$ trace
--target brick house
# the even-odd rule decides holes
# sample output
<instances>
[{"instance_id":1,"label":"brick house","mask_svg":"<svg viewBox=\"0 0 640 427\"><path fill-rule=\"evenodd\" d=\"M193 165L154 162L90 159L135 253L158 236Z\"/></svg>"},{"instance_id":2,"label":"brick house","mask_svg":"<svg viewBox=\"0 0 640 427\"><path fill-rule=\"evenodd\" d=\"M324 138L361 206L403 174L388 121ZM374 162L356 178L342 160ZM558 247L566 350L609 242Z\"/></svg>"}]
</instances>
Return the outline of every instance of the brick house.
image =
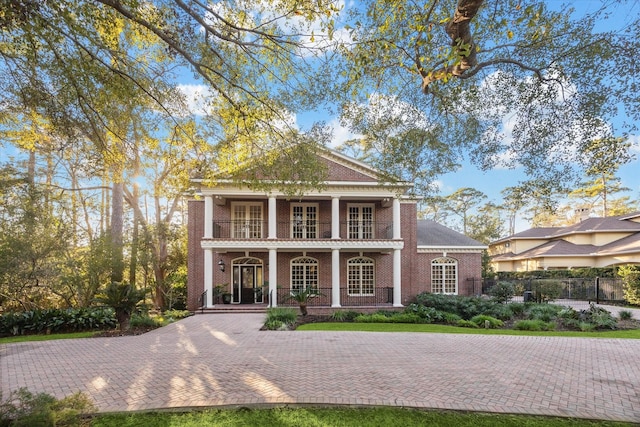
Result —
<instances>
[{"instance_id":1,"label":"brick house","mask_svg":"<svg viewBox=\"0 0 640 427\"><path fill-rule=\"evenodd\" d=\"M318 293L308 305L319 307L403 307L417 294L425 291L465 295L478 293L481 277L481 255L487 246L432 221L417 220L417 202L404 194L411 188L410 182L386 182L383 175L366 164L327 148L319 156L328 173L324 188L293 198L277 191L259 193L232 181L218 180L214 186L208 186L204 179L192 179L199 196L188 201L188 309L211 308L224 302L235 304L291 305L291 290L317 289Z\"/></svg>"}]
</instances>

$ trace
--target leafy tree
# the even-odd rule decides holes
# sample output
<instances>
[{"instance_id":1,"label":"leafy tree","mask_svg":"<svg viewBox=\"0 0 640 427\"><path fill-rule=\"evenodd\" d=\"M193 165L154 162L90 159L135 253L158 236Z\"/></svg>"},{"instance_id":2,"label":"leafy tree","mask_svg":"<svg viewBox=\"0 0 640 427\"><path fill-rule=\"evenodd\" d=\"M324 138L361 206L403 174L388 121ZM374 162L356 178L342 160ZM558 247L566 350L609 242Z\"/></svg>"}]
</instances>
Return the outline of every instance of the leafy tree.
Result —
<instances>
[{"instance_id":1,"label":"leafy tree","mask_svg":"<svg viewBox=\"0 0 640 427\"><path fill-rule=\"evenodd\" d=\"M603 2L598 10L580 14L569 3L565 5L535 0L471 0L416 2L391 2L371 0L349 10L349 35L342 44L341 72L345 77L343 118L368 139L383 144L398 144L398 148L370 150L369 155L380 157L403 150L402 141L380 138L381 132L371 124L362 130L358 117L384 117L390 103L398 106L396 116L415 115L414 128L433 132L433 138L447 147L451 163L458 164L466 157L483 170L497 166L523 167L530 181L556 191L558 183L570 183L580 175L579 166L582 143L597 138L607 140L614 135L634 131L640 115L638 93L635 87L638 68L629 69L626 58L638 49L640 42L638 15L613 21L612 14L622 13L632 2ZM622 111L629 119L615 125L607 123ZM603 30L599 23L606 20L611 29ZM427 152L433 148L425 144L422 149Z\"/></svg>"},{"instance_id":2,"label":"leafy tree","mask_svg":"<svg viewBox=\"0 0 640 427\"><path fill-rule=\"evenodd\" d=\"M447 210L461 219L461 231L466 235L468 235L470 223L469 223L472 212L486 197L486 195L480 191L466 186L465 188L461 188L446 197L447 206Z\"/></svg>"},{"instance_id":3,"label":"leafy tree","mask_svg":"<svg viewBox=\"0 0 640 427\"><path fill-rule=\"evenodd\" d=\"M587 208L593 209L598 202L601 206L600 215L604 217L609 216L610 195L630 190L622 186L619 178L615 176L620 166L632 160L633 156L630 152L631 143L624 138L605 138L603 139L595 139L584 144L581 148L582 157L586 170L587 181L580 182L578 188L570 193L569 197L582 198L585 202Z\"/></svg>"},{"instance_id":4,"label":"leafy tree","mask_svg":"<svg viewBox=\"0 0 640 427\"><path fill-rule=\"evenodd\" d=\"M446 208L446 204L447 200L445 196L433 195L424 198L420 205L420 209L417 216L422 219L429 219L442 224L446 223L448 212Z\"/></svg>"},{"instance_id":5,"label":"leafy tree","mask_svg":"<svg viewBox=\"0 0 640 427\"><path fill-rule=\"evenodd\" d=\"M499 208L494 204L490 202L478 208L476 213L470 214L467 220L467 231L466 235L480 242L487 244L494 240L496 240L503 236L503 222L501 217Z\"/></svg>"},{"instance_id":6,"label":"leafy tree","mask_svg":"<svg viewBox=\"0 0 640 427\"><path fill-rule=\"evenodd\" d=\"M527 197L522 187L514 186L504 188L501 192L502 197L503 195L503 200L501 208L507 214L508 224L507 234L511 235L515 234L515 227L518 213L527 205Z\"/></svg>"}]
</instances>

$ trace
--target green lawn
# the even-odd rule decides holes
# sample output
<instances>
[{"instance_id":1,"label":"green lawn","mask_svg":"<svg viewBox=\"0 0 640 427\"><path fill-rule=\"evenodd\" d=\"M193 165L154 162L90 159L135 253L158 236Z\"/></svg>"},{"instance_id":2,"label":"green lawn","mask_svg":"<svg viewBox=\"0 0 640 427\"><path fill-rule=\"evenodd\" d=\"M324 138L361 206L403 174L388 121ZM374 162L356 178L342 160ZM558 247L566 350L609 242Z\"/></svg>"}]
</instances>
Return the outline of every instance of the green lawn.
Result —
<instances>
[{"instance_id":1,"label":"green lawn","mask_svg":"<svg viewBox=\"0 0 640 427\"><path fill-rule=\"evenodd\" d=\"M435 324L378 323L329 322L320 322L300 325L296 330L303 331L354 331L377 332L415 332L438 333L496 335L541 336L615 338L640 339L640 329L624 330L613 330L588 332L572 331L525 331L506 329L489 329L479 328L477 329Z\"/></svg>"},{"instance_id":2,"label":"green lawn","mask_svg":"<svg viewBox=\"0 0 640 427\"><path fill-rule=\"evenodd\" d=\"M59 334L39 335L23 335L7 337L0 338L0 344L23 342L34 341L42 341L63 339L86 338L94 336L97 333L94 331L87 332L63 333Z\"/></svg>"},{"instance_id":3,"label":"green lawn","mask_svg":"<svg viewBox=\"0 0 640 427\"><path fill-rule=\"evenodd\" d=\"M540 426L551 427L615 426L628 427L631 423L610 422L548 417L492 414L445 411L424 411L391 407L378 407L374 408L291 408L220 410L194 411L186 413L177 413L169 412L118 414L99 416L91 422L91 427L176 427L227 426L330 427L338 426L343 427L415 426L462 427L536 427Z\"/></svg>"}]
</instances>

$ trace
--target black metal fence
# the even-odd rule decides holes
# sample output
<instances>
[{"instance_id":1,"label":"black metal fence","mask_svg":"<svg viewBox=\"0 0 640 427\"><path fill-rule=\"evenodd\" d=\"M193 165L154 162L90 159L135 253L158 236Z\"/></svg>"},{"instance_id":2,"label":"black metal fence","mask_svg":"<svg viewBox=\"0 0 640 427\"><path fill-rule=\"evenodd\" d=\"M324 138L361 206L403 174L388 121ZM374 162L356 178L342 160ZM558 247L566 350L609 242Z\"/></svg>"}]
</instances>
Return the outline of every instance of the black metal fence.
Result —
<instances>
[{"instance_id":1,"label":"black metal fence","mask_svg":"<svg viewBox=\"0 0 640 427\"><path fill-rule=\"evenodd\" d=\"M344 307L383 306L393 306L393 287L380 287L373 289L373 294L357 294L349 293L347 288L340 288L340 305ZM309 297L307 302L307 306L324 307L330 307L332 304L332 288L319 288L317 294ZM278 306L298 306L298 302L293 297L292 291L288 289L277 289L277 302Z\"/></svg>"},{"instance_id":2,"label":"black metal fence","mask_svg":"<svg viewBox=\"0 0 640 427\"><path fill-rule=\"evenodd\" d=\"M552 296L552 299L564 299L595 302L598 303L618 303L624 301L624 293L622 280L617 278L548 278L542 279L529 278L525 279L505 279L500 281L485 279L482 284L482 294L490 294L490 289L498 283L510 283L514 286L516 295L524 295L525 292L531 292L535 298L540 299L546 295Z\"/></svg>"}]
</instances>

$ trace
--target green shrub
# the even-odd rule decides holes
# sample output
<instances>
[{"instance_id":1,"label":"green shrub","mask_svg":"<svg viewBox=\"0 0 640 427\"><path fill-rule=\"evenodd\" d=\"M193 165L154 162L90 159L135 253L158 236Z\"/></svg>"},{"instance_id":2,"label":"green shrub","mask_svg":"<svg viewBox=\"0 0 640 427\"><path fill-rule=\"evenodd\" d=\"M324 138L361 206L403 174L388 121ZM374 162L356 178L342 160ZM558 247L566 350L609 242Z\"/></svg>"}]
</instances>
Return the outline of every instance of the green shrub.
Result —
<instances>
[{"instance_id":1,"label":"green shrub","mask_svg":"<svg viewBox=\"0 0 640 427\"><path fill-rule=\"evenodd\" d=\"M440 320L442 317L439 311L434 308L414 303L405 308L405 313L413 314L418 316L424 321L421 323L429 323Z\"/></svg>"},{"instance_id":2,"label":"green shrub","mask_svg":"<svg viewBox=\"0 0 640 427\"><path fill-rule=\"evenodd\" d=\"M511 317L516 316L522 315L525 311L526 305L523 303L517 303L513 302L509 304L508 303L507 308L511 311L512 315Z\"/></svg>"},{"instance_id":3,"label":"green shrub","mask_svg":"<svg viewBox=\"0 0 640 427\"><path fill-rule=\"evenodd\" d=\"M564 307L557 313L557 317L562 319L564 320L573 319L577 319L579 318L579 314L576 310L571 307Z\"/></svg>"},{"instance_id":4,"label":"green shrub","mask_svg":"<svg viewBox=\"0 0 640 427\"><path fill-rule=\"evenodd\" d=\"M590 332L595 330L595 325L591 323L587 322L579 322L579 329L584 332Z\"/></svg>"},{"instance_id":5,"label":"green shrub","mask_svg":"<svg viewBox=\"0 0 640 427\"><path fill-rule=\"evenodd\" d=\"M478 328L478 325L475 323L469 320L460 319L456 324L456 326L462 327L473 328Z\"/></svg>"},{"instance_id":6,"label":"green shrub","mask_svg":"<svg viewBox=\"0 0 640 427\"><path fill-rule=\"evenodd\" d=\"M462 320L461 317L454 313L443 313L443 321L448 324L457 324L458 321Z\"/></svg>"},{"instance_id":7,"label":"green shrub","mask_svg":"<svg viewBox=\"0 0 640 427\"><path fill-rule=\"evenodd\" d=\"M374 313L372 314L362 314L358 316L354 319L354 322L361 323L387 323L391 322L390 317L387 316L381 313Z\"/></svg>"},{"instance_id":8,"label":"green shrub","mask_svg":"<svg viewBox=\"0 0 640 427\"><path fill-rule=\"evenodd\" d=\"M265 323L265 329L270 330L288 330L290 325L290 324L278 319L268 319Z\"/></svg>"},{"instance_id":9,"label":"green shrub","mask_svg":"<svg viewBox=\"0 0 640 427\"><path fill-rule=\"evenodd\" d=\"M604 309L596 306L591 302L589 310L582 310L579 315L582 322L589 323L593 325L595 329L615 329L617 326L617 322L615 318L611 314L611 313Z\"/></svg>"},{"instance_id":10,"label":"green shrub","mask_svg":"<svg viewBox=\"0 0 640 427\"><path fill-rule=\"evenodd\" d=\"M170 310L167 310L163 312L163 316L171 322L177 320L185 318L191 316L192 314L190 311L186 310L179 310L174 309Z\"/></svg>"},{"instance_id":11,"label":"green shrub","mask_svg":"<svg viewBox=\"0 0 640 427\"><path fill-rule=\"evenodd\" d=\"M633 318L633 314L631 311L627 310L623 310L619 312L619 318L622 320L630 320Z\"/></svg>"},{"instance_id":12,"label":"green shrub","mask_svg":"<svg viewBox=\"0 0 640 427\"><path fill-rule=\"evenodd\" d=\"M533 304L528 308L527 313L527 317L532 320L541 320L545 322L549 322L556 319L558 317L558 313L562 311L563 307L551 304Z\"/></svg>"},{"instance_id":13,"label":"green shrub","mask_svg":"<svg viewBox=\"0 0 640 427\"><path fill-rule=\"evenodd\" d=\"M427 323L431 322L425 319L414 313L398 313L390 317L390 321L393 323L414 323L416 324Z\"/></svg>"},{"instance_id":14,"label":"green shrub","mask_svg":"<svg viewBox=\"0 0 640 427\"><path fill-rule=\"evenodd\" d=\"M470 319L470 321L483 328L488 327L493 329L502 327L505 324L500 320L488 315L477 315Z\"/></svg>"},{"instance_id":15,"label":"green shrub","mask_svg":"<svg viewBox=\"0 0 640 427\"><path fill-rule=\"evenodd\" d=\"M623 284L623 290L625 299L629 304L640 305L640 267L633 265L625 265L618 268L618 275L622 278Z\"/></svg>"},{"instance_id":16,"label":"green shrub","mask_svg":"<svg viewBox=\"0 0 640 427\"><path fill-rule=\"evenodd\" d=\"M355 311L351 310L336 310L338 311L334 311L331 315L331 319L340 322L350 322L354 320L355 318L361 314Z\"/></svg>"},{"instance_id":17,"label":"green shrub","mask_svg":"<svg viewBox=\"0 0 640 427\"><path fill-rule=\"evenodd\" d=\"M506 320L513 319L514 315L510 307L510 304L500 304L493 307L490 311L483 313L502 320Z\"/></svg>"},{"instance_id":18,"label":"green shrub","mask_svg":"<svg viewBox=\"0 0 640 427\"><path fill-rule=\"evenodd\" d=\"M426 293L422 293L416 296L416 304L427 307L431 307L442 313L447 312L456 314L465 319L469 319L476 315L490 312L501 304L485 298L464 296L449 295Z\"/></svg>"},{"instance_id":19,"label":"green shrub","mask_svg":"<svg viewBox=\"0 0 640 427\"><path fill-rule=\"evenodd\" d=\"M109 308L78 308L74 309L49 309L12 313L6 313L0 316L0 336L20 335L46 333L75 332L110 329L116 326L116 321L113 309Z\"/></svg>"},{"instance_id":20,"label":"green shrub","mask_svg":"<svg viewBox=\"0 0 640 427\"><path fill-rule=\"evenodd\" d=\"M111 282L95 296L95 301L99 303L114 309L117 322L120 330L127 330L130 326L130 319L136 308L144 298L145 294L143 290L140 290L131 284L116 282Z\"/></svg>"},{"instance_id":21,"label":"green shrub","mask_svg":"<svg viewBox=\"0 0 640 427\"><path fill-rule=\"evenodd\" d=\"M19 427L46 426L74 426L81 425L82 416L96 412L96 409L87 396L80 392L57 401L53 396L43 393L33 394L25 388L21 388L11 393L7 400L0 401L0 425L5 426Z\"/></svg>"},{"instance_id":22,"label":"green shrub","mask_svg":"<svg viewBox=\"0 0 640 427\"><path fill-rule=\"evenodd\" d=\"M286 307L272 307L267 310L267 322L276 320L288 324L292 324L296 322L297 318L297 313L294 308Z\"/></svg>"},{"instance_id":23,"label":"green shrub","mask_svg":"<svg viewBox=\"0 0 640 427\"><path fill-rule=\"evenodd\" d=\"M139 327L153 327L155 328L163 326L163 322L157 318L151 317L147 314L133 314L130 319L129 325L134 328Z\"/></svg>"},{"instance_id":24,"label":"green shrub","mask_svg":"<svg viewBox=\"0 0 640 427\"><path fill-rule=\"evenodd\" d=\"M492 297L492 299L500 303L508 303L513 297L515 293L514 285L509 282L499 282L491 287L488 292L488 295Z\"/></svg>"},{"instance_id":25,"label":"green shrub","mask_svg":"<svg viewBox=\"0 0 640 427\"><path fill-rule=\"evenodd\" d=\"M514 325L514 329L520 330L535 331L550 331L555 329L555 322L546 322L542 320L538 319L532 320L528 319L517 321Z\"/></svg>"}]
</instances>

